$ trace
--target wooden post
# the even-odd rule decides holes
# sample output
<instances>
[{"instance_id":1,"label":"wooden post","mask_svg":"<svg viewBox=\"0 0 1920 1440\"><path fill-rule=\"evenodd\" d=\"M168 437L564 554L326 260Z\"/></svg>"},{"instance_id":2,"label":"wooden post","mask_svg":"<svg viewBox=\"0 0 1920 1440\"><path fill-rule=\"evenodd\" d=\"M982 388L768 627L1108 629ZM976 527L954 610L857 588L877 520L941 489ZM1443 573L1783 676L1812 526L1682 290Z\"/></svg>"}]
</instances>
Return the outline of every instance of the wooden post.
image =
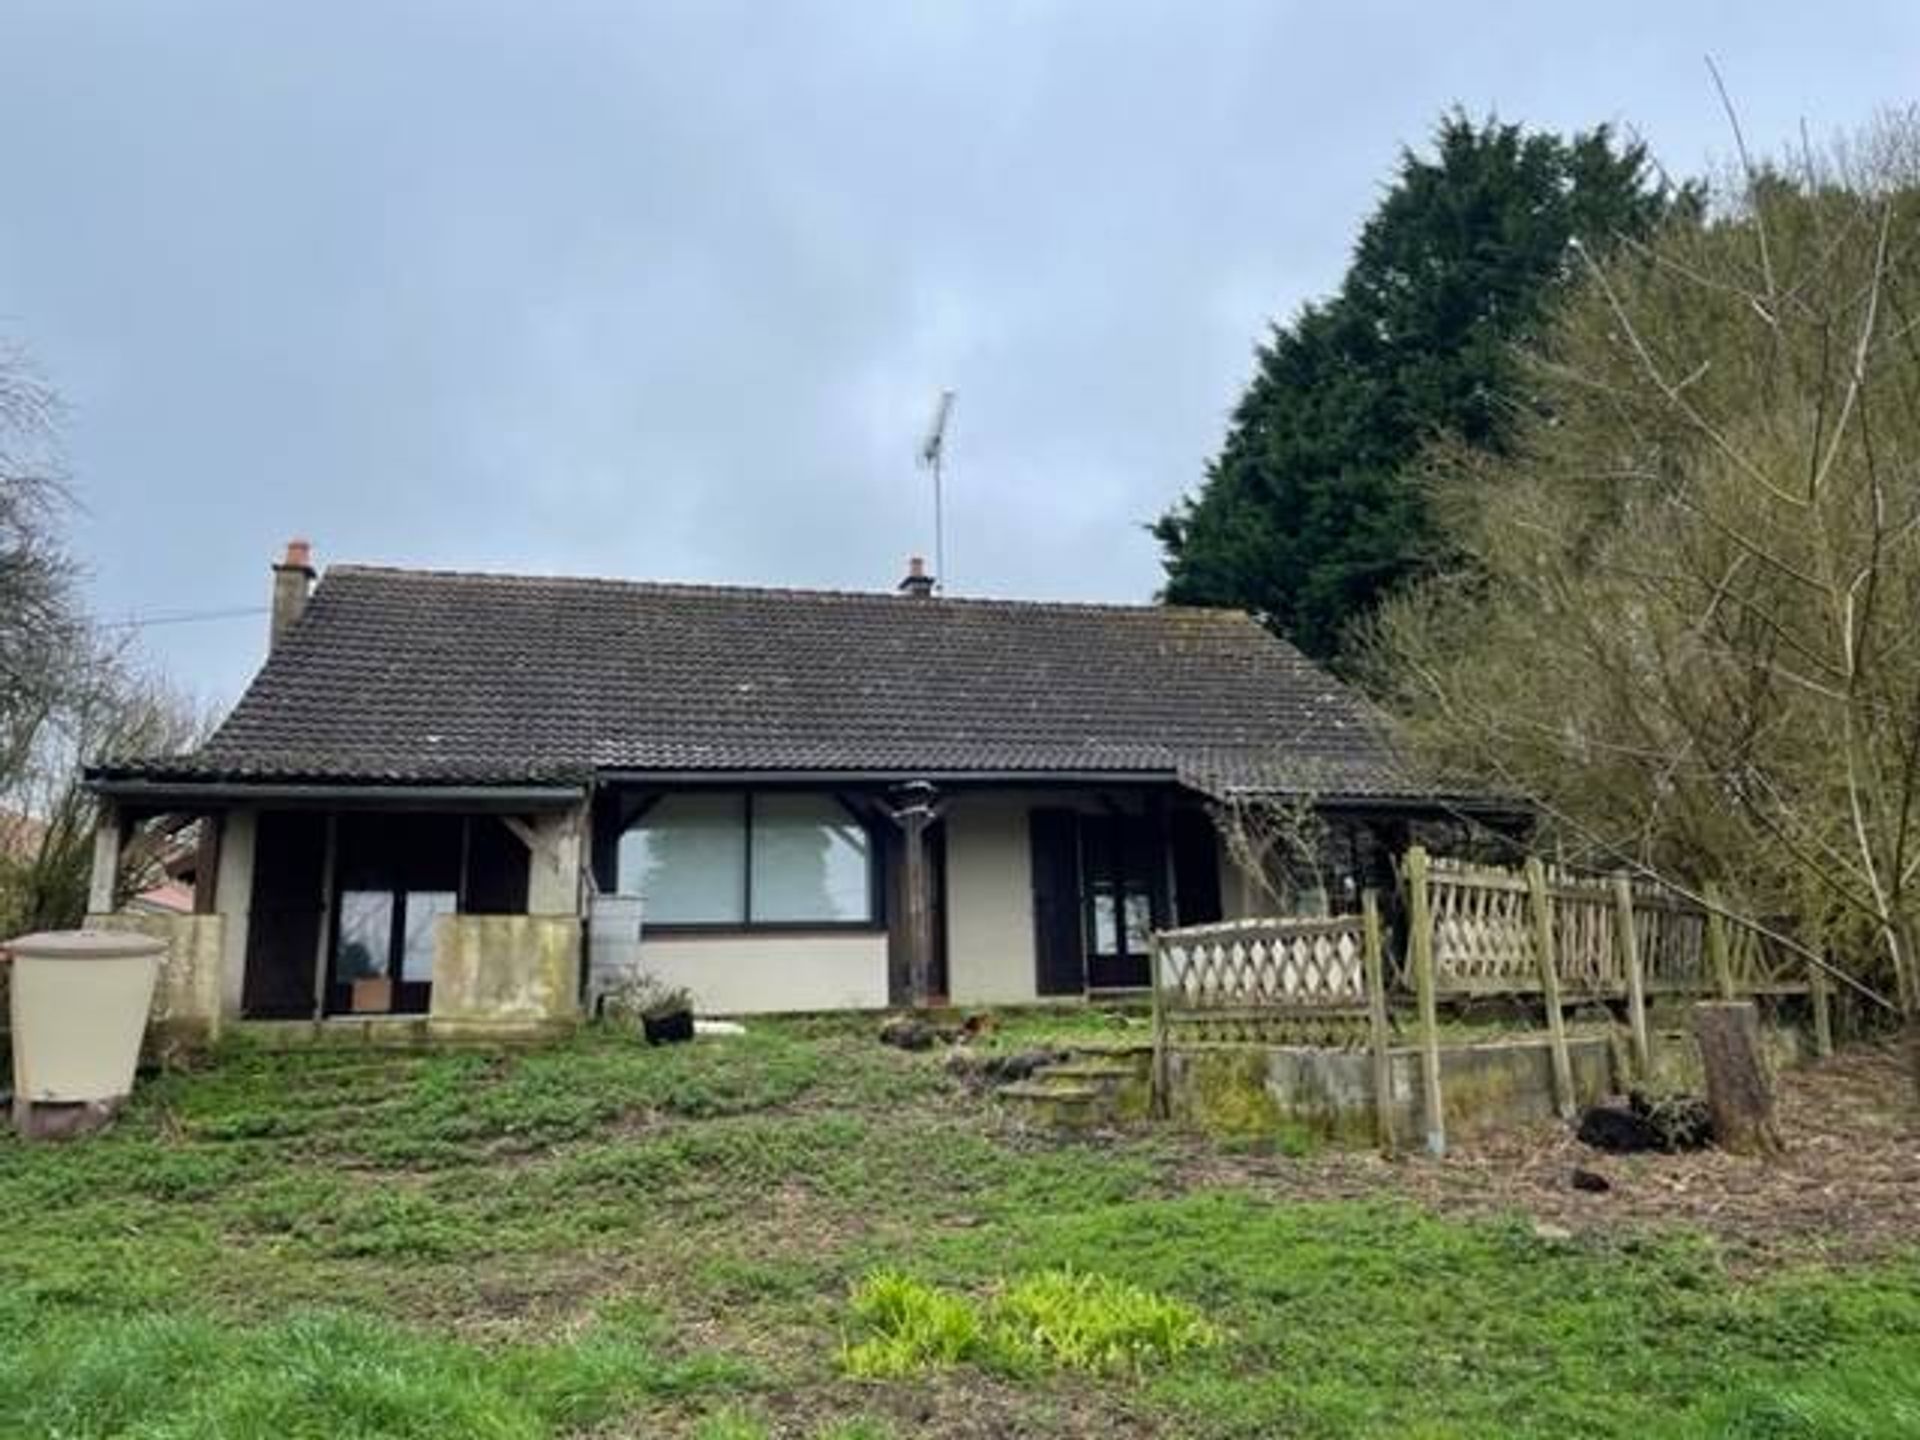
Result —
<instances>
[{"instance_id":1,"label":"wooden post","mask_svg":"<svg viewBox=\"0 0 1920 1440\"><path fill-rule=\"evenodd\" d=\"M1705 924L1705 942L1712 976L1718 994L1723 1001L1733 1001L1736 996L1729 941L1719 887L1713 882L1706 882L1702 891L1707 909Z\"/></svg>"},{"instance_id":2,"label":"wooden post","mask_svg":"<svg viewBox=\"0 0 1920 1440\"><path fill-rule=\"evenodd\" d=\"M1543 863L1536 857L1529 857L1525 870L1533 921L1536 957L1547 1018L1556 1109L1563 1119L1572 1119L1576 1107L1554 947L1551 899Z\"/></svg>"},{"instance_id":3,"label":"wooden post","mask_svg":"<svg viewBox=\"0 0 1920 1440\"><path fill-rule=\"evenodd\" d=\"M903 817L903 874L908 942L908 1002L915 1006L926 1006L930 997L931 965L931 912L924 832L931 815L921 807L913 807Z\"/></svg>"},{"instance_id":4,"label":"wooden post","mask_svg":"<svg viewBox=\"0 0 1920 1440\"><path fill-rule=\"evenodd\" d=\"M1627 990L1628 1013L1635 1078L1643 1082L1650 1077L1652 1058L1646 1007L1645 981L1634 918L1632 885L1628 875L1615 876L1615 925Z\"/></svg>"},{"instance_id":5,"label":"wooden post","mask_svg":"<svg viewBox=\"0 0 1920 1440\"><path fill-rule=\"evenodd\" d=\"M1707 1103L1713 1120L1715 1145L1731 1153L1774 1155L1783 1148L1773 1121L1773 1091L1761 1052L1757 1006L1751 1001L1696 1003L1693 1012L1693 1026L1702 1057Z\"/></svg>"},{"instance_id":6,"label":"wooden post","mask_svg":"<svg viewBox=\"0 0 1920 1440\"><path fill-rule=\"evenodd\" d=\"M1169 1112L1169 1101L1166 1068L1166 1021L1163 996L1163 940L1157 931L1149 939L1152 1041L1149 1106L1151 1116L1165 1119Z\"/></svg>"},{"instance_id":7,"label":"wooden post","mask_svg":"<svg viewBox=\"0 0 1920 1440\"><path fill-rule=\"evenodd\" d=\"M1390 1156L1395 1152L1387 1001L1384 966L1384 946L1377 895L1370 887L1362 895L1364 977L1367 992L1372 1060L1373 1093L1376 1110L1378 1139L1383 1154Z\"/></svg>"},{"instance_id":8,"label":"wooden post","mask_svg":"<svg viewBox=\"0 0 1920 1440\"><path fill-rule=\"evenodd\" d=\"M193 909L196 914L213 914L218 912L218 880L221 844L226 818L224 812L204 812L198 818L198 835L193 887Z\"/></svg>"},{"instance_id":9,"label":"wooden post","mask_svg":"<svg viewBox=\"0 0 1920 1440\"><path fill-rule=\"evenodd\" d=\"M1822 1058L1831 1056L1834 1048L1832 1022L1831 983L1824 968L1818 965L1809 965L1809 989L1814 1029L1814 1044L1816 1056Z\"/></svg>"},{"instance_id":10,"label":"wooden post","mask_svg":"<svg viewBox=\"0 0 1920 1440\"><path fill-rule=\"evenodd\" d=\"M1409 893L1408 916L1408 952L1413 973L1422 1037L1422 1076L1427 1149L1432 1155L1441 1156L1447 1152L1440 1062L1432 929L1428 888L1428 857L1423 847L1415 845L1405 855Z\"/></svg>"},{"instance_id":11,"label":"wooden post","mask_svg":"<svg viewBox=\"0 0 1920 1440\"><path fill-rule=\"evenodd\" d=\"M336 869L338 817L328 813L325 822L320 908L313 983L313 1017L316 1022L325 1018L329 976L330 943L332 938L332 918Z\"/></svg>"}]
</instances>

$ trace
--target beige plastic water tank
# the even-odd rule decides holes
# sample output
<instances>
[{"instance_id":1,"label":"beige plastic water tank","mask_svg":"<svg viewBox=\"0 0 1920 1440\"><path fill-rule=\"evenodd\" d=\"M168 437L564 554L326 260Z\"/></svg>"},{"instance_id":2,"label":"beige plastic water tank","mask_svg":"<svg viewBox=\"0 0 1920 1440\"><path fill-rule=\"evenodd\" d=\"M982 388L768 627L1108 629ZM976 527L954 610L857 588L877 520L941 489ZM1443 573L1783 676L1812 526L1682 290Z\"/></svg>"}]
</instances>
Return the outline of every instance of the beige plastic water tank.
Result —
<instances>
[{"instance_id":1,"label":"beige plastic water tank","mask_svg":"<svg viewBox=\"0 0 1920 1440\"><path fill-rule=\"evenodd\" d=\"M37 933L6 942L3 948L11 960L11 1017L15 1104L65 1104L114 1102L129 1095L166 942L149 936L117 932L78 930Z\"/></svg>"}]
</instances>

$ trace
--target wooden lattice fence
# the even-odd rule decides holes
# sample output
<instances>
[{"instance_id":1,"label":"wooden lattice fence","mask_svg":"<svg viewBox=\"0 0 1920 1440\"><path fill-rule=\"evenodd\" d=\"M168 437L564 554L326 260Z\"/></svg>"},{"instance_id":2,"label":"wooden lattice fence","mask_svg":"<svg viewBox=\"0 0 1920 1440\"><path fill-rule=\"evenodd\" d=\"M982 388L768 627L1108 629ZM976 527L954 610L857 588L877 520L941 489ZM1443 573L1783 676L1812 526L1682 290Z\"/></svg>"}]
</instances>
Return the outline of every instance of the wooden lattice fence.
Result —
<instances>
[{"instance_id":1,"label":"wooden lattice fence","mask_svg":"<svg viewBox=\"0 0 1920 1440\"><path fill-rule=\"evenodd\" d=\"M1491 997L1538 997L1546 1011L1558 1107L1571 1113L1572 1085L1563 1007L1583 1002L1624 1001L1637 1072L1650 1066L1649 995L1812 994L1818 1048L1831 1048L1827 987L1805 954L1779 939L1779 927L1735 918L1707 891L1706 902L1622 877L1599 879L1555 872L1535 860L1519 872L1434 858L1415 846L1404 858L1406 941L1402 965L1390 967L1374 897L1367 893L1362 913L1324 918L1259 918L1157 932L1152 943L1156 1086L1163 1084L1166 1045L1181 1042L1367 1044L1374 1050L1375 1095L1387 1094L1390 1006L1412 999L1419 1028L1428 1147L1444 1150L1438 1031L1438 1006ZM1383 1146L1392 1145L1385 1105L1379 1105Z\"/></svg>"},{"instance_id":2,"label":"wooden lattice fence","mask_svg":"<svg viewBox=\"0 0 1920 1440\"><path fill-rule=\"evenodd\" d=\"M1334 1044L1361 1038L1368 1006L1363 916L1353 915L1318 919L1272 917L1218 923L1159 932L1152 938L1153 984L1162 1024L1179 1030L1185 1039L1319 1041Z\"/></svg>"}]
</instances>

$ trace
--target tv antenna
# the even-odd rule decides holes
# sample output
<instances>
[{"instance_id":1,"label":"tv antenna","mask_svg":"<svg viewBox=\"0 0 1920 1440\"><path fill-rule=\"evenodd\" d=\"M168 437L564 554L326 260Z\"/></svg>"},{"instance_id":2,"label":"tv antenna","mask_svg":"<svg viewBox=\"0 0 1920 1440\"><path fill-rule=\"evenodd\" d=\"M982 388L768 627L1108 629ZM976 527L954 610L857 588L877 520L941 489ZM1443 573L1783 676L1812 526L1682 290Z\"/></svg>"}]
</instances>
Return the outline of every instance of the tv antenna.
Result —
<instances>
[{"instance_id":1,"label":"tv antenna","mask_svg":"<svg viewBox=\"0 0 1920 1440\"><path fill-rule=\"evenodd\" d=\"M946 432L956 393L953 389L941 389L930 425L918 453L919 462L931 471L933 487L934 513L934 582L936 591L944 592L948 587L944 559L944 533L942 479Z\"/></svg>"}]
</instances>

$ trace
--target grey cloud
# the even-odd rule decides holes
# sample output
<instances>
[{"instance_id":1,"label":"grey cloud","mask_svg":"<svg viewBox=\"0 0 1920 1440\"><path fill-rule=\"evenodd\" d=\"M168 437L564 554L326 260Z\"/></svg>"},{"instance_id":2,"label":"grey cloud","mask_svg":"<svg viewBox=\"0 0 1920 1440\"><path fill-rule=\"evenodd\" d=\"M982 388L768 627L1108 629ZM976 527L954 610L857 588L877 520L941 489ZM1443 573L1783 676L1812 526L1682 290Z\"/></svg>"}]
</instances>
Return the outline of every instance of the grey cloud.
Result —
<instances>
[{"instance_id":1,"label":"grey cloud","mask_svg":"<svg viewBox=\"0 0 1920 1440\"><path fill-rule=\"evenodd\" d=\"M321 557L794 584L885 585L930 541L926 489L911 452L936 389L957 386L948 550L964 591L1145 599L1158 576L1143 524L1201 475L1266 324L1332 283L1396 153L1454 101L1546 125L1631 121L1683 172L1727 148L1700 56L1718 54L1758 138L1853 124L1911 83L1920 23L1904 5L1829 5L1816 29L1783 0L1682 16L1671 6L1562 7L936 3L686 4L14 4L0 14L0 326L32 346L72 401L71 463L90 509L80 531L98 608L109 615L247 603L264 595L266 559L289 533L310 534ZM230 698L258 659L262 625L247 620L148 632L153 653L190 685Z\"/></svg>"}]
</instances>

